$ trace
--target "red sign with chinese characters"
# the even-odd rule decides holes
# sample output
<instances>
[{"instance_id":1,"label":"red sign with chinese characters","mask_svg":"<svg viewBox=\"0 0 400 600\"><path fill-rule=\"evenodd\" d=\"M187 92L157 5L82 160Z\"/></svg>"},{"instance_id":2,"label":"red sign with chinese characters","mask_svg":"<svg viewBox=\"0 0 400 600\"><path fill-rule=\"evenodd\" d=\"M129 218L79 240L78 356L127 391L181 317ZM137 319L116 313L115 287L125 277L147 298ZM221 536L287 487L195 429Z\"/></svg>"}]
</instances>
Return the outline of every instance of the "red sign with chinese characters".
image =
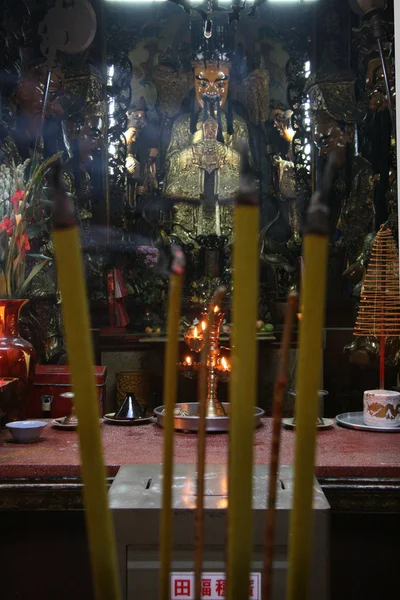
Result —
<instances>
[{"instance_id":1,"label":"red sign with chinese characters","mask_svg":"<svg viewBox=\"0 0 400 600\"><path fill-rule=\"evenodd\" d=\"M205 600L217 600L224 599L226 595L226 580L225 573L202 573L201 598ZM171 573L171 589L170 600L179 600L183 599L190 600L194 600L194 588L195 580L194 573L190 572L186 573ZM249 590L249 599L254 600L261 600L261 573L250 573Z\"/></svg>"}]
</instances>

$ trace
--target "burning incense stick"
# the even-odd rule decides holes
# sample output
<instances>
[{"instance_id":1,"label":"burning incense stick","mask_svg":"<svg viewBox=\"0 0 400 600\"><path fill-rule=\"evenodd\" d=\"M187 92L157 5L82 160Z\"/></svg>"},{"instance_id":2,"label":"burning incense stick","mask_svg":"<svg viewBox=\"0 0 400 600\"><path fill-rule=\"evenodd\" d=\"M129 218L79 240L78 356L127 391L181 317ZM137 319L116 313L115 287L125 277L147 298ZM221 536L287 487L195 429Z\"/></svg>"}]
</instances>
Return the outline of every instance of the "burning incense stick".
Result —
<instances>
[{"instance_id":1,"label":"burning incense stick","mask_svg":"<svg viewBox=\"0 0 400 600\"><path fill-rule=\"evenodd\" d=\"M183 274L184 270L184 257L182 251L174 246L169 285L167 331L167 341L164 374L164 403L165 407L163 461L163 485L160 538L160 562L161 560L159 587L159 600L169 600L170 594L170 574L172 557L173 535L172 537L173 525L172 494L173 475L174 425L174 411L177 393L177 366L178 360L179 326Z\"/></svg>"},{"instance_id":2,"label":"burning incense stick","mask_svg":"<svg viewBox=\"0 0 400 600\"><path fill-rule=\"evenodd\" d=\"M107 501L106 473L103 458L99 420L99 408L93 368L94 361L87 300L87 293L78 230L76 223L74 207L69 199L61 190L58 176L55 181L56 195L53 238L55 249L59 287L63 298L62 306L64 325L76 411L79 423L78 427L79 443L84 490L85 512L94 582L95 593L98 600L118 600L120 596L115 547L112 523Z\"/></svg>"},{"instance_id":3,"label":"burning incense stick","mask_svg":"<svg viewBox=\"0 0 400 600\"><path fill-rule=\"evenodd\" d=\"M228 501L227 597L232 600L249 598L249 578L252 550L253 531L252 518L252 493L254 414L257 384L257 346L255 328L258 313L259 233L258 191L255 180L248 164L247 152L242 150L242 164L240 188L235 209L235 238L233 254L234 282L233 307L233 322L232 369L230 391L230 419Z\"/></svg>"},{"instance_id":4,"label":"burning incense stick","mask_svg":"<svg viewBox=\"0 0 400 600\"><path fill-rule=\"evenodd\" d=\"M296 432L293 504L290 521L289 560L287 600L308 600L310 584L312 536L312 509L316 435L316 425L318 414L318 391L320 386L321 366L321 345L325 308L327 263L328 251L328 209L326 203L332 188L334 172L334 157L332 157L324 174L322 191L314 193L309 209L303 244L303 252L305 268L302 289L302 318L300 322L296 407Z\"/></svg>"},{"instance_id":5,"label":"burning incense stick","mask_svg":"<svg viewBox=\"0 0 400 600\"><path fill-rule=\"evenodd\" d=\"M296 292L289 293L287 304L278 371L274 386L273 407L273 426L268 494L268 505L266 521L264 567L262 593L263 600L268 600L271 598L272 582L272 569L274 545L276 516L276 496L279 465L279 461L281 430L281 424L283 412L283 401L287 383L287 376L290 347L293 325L296 313L298 297Z\"/></svg>"},{"instance_id":6,"label":"burning incense stick","mask_svg":"<svg viewBox=\"0 0 400 600\"><path fill-rule=\"evenodd\" d=\"M199 416L198 441L197 448L197 500L195 518L195 600L201 600L201 578L203 558L204 540L204 487L206 448L206 423L207 401L207 361L210 344L210 331L216 316L215 307L222 307L222 302L226 291L224 287L218 288L210 305L208 314L207 325L204 335L205 342L201 354L198 388Z\"/></svg>"}]
</instances>

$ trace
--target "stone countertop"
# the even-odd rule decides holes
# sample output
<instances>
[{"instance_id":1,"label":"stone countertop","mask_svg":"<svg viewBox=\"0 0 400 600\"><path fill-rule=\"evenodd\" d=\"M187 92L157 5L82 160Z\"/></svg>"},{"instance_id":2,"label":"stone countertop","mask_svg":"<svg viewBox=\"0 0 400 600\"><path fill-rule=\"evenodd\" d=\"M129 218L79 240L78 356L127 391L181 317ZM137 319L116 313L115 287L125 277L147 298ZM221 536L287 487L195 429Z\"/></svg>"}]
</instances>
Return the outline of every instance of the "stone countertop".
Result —
<instances>
[{"instance_id":1,"label":"stone countertop","mask_svg":"<svg viewBox=\"0 0 400 600\"><path fill-rule=\"evenodd\" d=\"M377 478L400 477L400 433L376 433L345 429L336 425L331 429L318 432L316 470L317 477L348 478L356 477ZM49 422L39 443L23 445L13 442L7 430L0 430L0 478L77 477L80 473L77 432L54 429ZM162 447L163 431L155 424L136 426L120 426L104 423L102 427L103 446L108 475L114 476L122 464L156 464L162 462ZM269 463L272 425L272 419L266 418L255 433L254 459L257 464ZM191 463L196 460L197 434L175 432L175 463ZM226 462L228 434L209 434L207 438L207 463L218 464ZM281 442L281 465L290 465L293 461L295 432L283 428Z\"/></svg>"}]
</instances>

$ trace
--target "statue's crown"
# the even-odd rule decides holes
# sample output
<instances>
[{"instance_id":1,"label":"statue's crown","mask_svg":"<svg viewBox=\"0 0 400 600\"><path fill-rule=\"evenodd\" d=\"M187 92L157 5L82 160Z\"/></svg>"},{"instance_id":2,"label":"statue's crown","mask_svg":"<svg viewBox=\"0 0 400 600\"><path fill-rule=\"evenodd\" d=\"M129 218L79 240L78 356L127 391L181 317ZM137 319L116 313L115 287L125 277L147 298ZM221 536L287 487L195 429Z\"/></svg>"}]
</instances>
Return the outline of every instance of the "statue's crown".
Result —
<instances>
[{"instance_id":1,"label":"statue's crown","mask_svg":"<svg viewBox=\"0 0 400 600\"><path fill-rule=\"evenodd\" d=\"M234 26L222 21L219 17L213 20L211 31L211 37L207 38L204 35L204 22L200 19L193 19L191 23L191 42L192 64L194 66L201 64L212 64L230 66L232 57L234 52Z\"/></svg>"}]
</instances>

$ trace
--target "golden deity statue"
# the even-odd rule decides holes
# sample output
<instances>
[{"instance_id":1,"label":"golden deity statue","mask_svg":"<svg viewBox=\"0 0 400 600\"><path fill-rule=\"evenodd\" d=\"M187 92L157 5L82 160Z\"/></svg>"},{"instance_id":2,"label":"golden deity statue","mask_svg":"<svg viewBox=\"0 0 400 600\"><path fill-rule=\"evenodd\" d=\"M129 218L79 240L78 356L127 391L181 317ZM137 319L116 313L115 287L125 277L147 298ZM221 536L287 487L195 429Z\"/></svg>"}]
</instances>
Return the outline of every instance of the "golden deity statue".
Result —
<instances>
[{"instance_id":1,"label":"golden deity statue","mask_svg":"<svg viewBox=\"0 0 400 600\"><path fill-rule=\"evenodd\" d=\"M195 97L197 108L193 107L192 113L179 116L172 127L171 139L166 156L166 171L165 196L173 202L173 231L184 243L202 235L218 234L232 239L233 223L232 201L239 187L240 158L239 151L240 141L244 140L248 144L249 135L246 122L241 117L234 115L228 93L230 68L228 63L212 61L194 63Z\"/></svg>"}]
</instances>

